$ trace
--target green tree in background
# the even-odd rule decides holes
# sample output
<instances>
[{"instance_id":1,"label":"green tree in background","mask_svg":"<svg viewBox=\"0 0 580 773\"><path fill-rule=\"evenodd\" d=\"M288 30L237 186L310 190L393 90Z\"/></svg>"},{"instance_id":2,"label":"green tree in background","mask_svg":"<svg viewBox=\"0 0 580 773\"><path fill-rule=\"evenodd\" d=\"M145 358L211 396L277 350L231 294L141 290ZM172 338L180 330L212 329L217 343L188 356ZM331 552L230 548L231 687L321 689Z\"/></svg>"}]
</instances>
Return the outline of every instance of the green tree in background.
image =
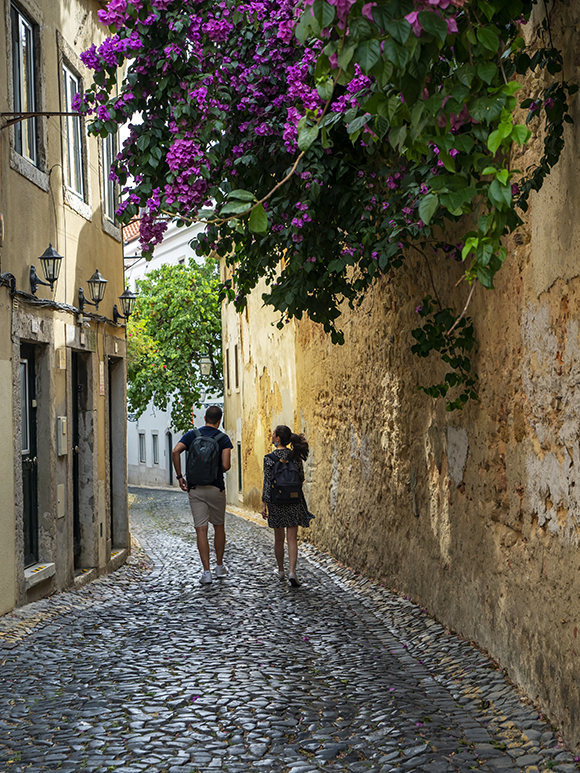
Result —
<instances>
[{"instance_id":1,"label":"green tree in background","mask_svg":"<svg viewBox=\"0 0 580 773\"><path fill-rule=\"evenodd\" d=\"M189 265L165 265L151 272L140 282L138 299L135 310L127 326L128 348L128 403L131 410L141 417L150 401L159 409L167 409L170 399L175 396L170 413L174 431L186 430L192 427L192 411L201 404L202 391L221 396L223 392L221 346L221 329L218 264L213 258L207 258L203 266L191 259ZM212 364L210 376L202 376L199 367L200 357L208 355Z\"/></svg>"}]
</instances>

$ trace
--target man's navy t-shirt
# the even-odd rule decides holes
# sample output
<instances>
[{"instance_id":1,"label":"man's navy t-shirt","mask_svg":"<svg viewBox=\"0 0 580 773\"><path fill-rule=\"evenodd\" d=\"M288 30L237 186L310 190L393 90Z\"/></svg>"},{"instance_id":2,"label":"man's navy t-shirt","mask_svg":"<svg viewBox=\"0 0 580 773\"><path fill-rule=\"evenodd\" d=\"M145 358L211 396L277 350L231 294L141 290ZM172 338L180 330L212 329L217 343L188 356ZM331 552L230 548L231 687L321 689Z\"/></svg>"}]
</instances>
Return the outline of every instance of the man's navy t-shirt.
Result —
<instances>
[{"instance_id":1,"label":"man's navy t-shirt","mask_svg":"<svg viewBox=\"0 0 580 773\"><path fill-rule=\"evenodd\" d=\"M220 454L220 462L218 475L211 485L215 486L222 492L225 488L221 458L221 454L224 449L233 448L230 438L225 433L221 433L221 430L208 426L203 426L198 429L201 434L210 437L214 437L220 433L223 435L218 442ZM183 443L188 450L195 437L195 430L190 430L183 435L179 442Z\"/></svg>"}]
</instances>

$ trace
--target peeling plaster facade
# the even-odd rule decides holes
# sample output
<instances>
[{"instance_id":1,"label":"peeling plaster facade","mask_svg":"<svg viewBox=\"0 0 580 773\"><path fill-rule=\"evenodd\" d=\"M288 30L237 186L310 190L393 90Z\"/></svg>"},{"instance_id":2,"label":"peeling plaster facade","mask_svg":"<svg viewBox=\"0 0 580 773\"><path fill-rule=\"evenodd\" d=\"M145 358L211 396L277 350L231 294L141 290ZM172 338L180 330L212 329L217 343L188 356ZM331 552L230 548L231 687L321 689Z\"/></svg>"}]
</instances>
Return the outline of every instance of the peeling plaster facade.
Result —
<instances>
[{"instance_id":1,"label":"peeling plaster facade","mask_svg":"<svg viewBox=\"0 0 580 773\"><path fill-rule=\"evenodd\" d=\"M580 746L580 435L580 230L578 180L580 176L580 99L574 102L575 124L567 129L567 150L542 191L533 197L526 223L508 244L509 256L492 293L477 287L470 310L479 344L472 361L480 377L480 401L452 414L417 390L420 383L434 383L444 372L436 360L420 361L410 353L417 301L432 291L423 266L411 256L395 276L382 278L355 313L346 309L341 320L347 342L335 348L317 325L305 320L278 331L261 305L259 288L243 316L224 306L224 342L230 351L239 346L240 385L226 393L226 422L242 463L239 491L229 483L228 500L259 510L262 455L269 450L270 429L281 421L306 434L310 444L306 493L315 521L301 535L346 564L373 577L424 606L444 624L486 649L556 724L573 747ZM580 2L554 7L552 31L565 50L566 77L577 80L580 51L575 33L580 15ZM467 295L458 264L437 262L436 283L444 304L463 309ZM543 138L537 135L512 164L524 170L538 158ZM538 82L527 83L522 97L537 94Z\"/></svg>"},{"instance_id":2,"label":"peeling plaster facade","mask_svg":"<svg viewBox=\"0 0 580 773\"><path fill-rule=\"evenodd\" d=\"M113 324L113 308L123 290L122 234L103 204L109 191L102 141L80 132L76 154L67 143L66 117L35 118L35 154L17 141L17 124L2 127L0 134L0 211L4 220L0 248L0 390L2 397L0 467L0 613L95 577L122 564L129 549L126 458L126 353L124 325ZM28 61L33 61L35 111L66 112L62 98L65 73L87 87L93 79L78 56L108 33L97 20L98 0L71 0L65 4L50 0L0 0L0 85L1 112L13 112L16 77L12 53L12 21L30 31ZM31 295L30 268L33 263L40 278L44 279L39 259L50 243L64 256L54 292L42 285ZM98 268L107 281L107 290L98 311L87 305L84 319L77 313L79 286L90 296L87 281ZM76 157L82 170L82 183L73 191L69 174ZM17 293L9 291L12 280Z\"/></svg>"}]
</instances>

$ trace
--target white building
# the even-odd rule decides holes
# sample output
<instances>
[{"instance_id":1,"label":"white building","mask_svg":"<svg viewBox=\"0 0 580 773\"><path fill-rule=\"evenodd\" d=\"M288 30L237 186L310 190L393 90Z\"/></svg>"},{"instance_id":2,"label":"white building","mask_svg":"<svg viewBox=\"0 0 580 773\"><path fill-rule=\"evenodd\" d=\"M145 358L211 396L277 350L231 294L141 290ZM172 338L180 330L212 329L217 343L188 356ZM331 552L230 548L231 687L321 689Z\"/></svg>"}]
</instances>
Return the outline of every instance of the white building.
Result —
<instances>
[{"instance_id":1,"label":"white building","mask_svg":"<svg viewBox=\"0 0 580 773\"><path fill-rule=\"evenodd\" d=\"M171 424L171 401L166 410L159 410L151 402L138 420L134 414L128 413L127 433L128 485L177 486L172 465L171 452L174 445L180 439L182 432L174 433ZM177 228L174 223L170 223L164 237L163 242L156 247L153 258L148 262L142 257L138 236L138 223L134 222L124 228L124 252L126 284L133 292L138 292L140 280L147 274L165 264L172 265L187 264L194 253L188 243L205 227L200 223L186 228ZM219 405L223 408L223 398L214 399L209 394L195 415L194 427L203 426L205 410L210 405Z\"/></svg>"}]
</instances>

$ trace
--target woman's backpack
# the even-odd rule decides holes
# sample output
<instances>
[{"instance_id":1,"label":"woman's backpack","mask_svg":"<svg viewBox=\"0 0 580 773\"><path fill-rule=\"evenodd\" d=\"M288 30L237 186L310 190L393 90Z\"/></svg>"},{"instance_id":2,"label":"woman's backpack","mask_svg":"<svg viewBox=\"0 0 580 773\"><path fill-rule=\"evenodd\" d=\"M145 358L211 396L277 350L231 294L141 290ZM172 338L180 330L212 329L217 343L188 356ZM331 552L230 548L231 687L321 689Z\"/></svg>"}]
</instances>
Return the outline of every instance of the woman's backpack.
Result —
<instances>
[{"instance_id":1,"label":"woman's backpack","mask_svg":"<svg viewBox=\"0 0 580 773\"><path fill-rule=\"evenodd\" d=\"M302 501L302 483L299 473L298 468L294 462L288 459L283 459L273 453L267 456L274 461L272 474L271 495L271 501L275 504L296 504Z\"/></svg>"}]
</instances>

